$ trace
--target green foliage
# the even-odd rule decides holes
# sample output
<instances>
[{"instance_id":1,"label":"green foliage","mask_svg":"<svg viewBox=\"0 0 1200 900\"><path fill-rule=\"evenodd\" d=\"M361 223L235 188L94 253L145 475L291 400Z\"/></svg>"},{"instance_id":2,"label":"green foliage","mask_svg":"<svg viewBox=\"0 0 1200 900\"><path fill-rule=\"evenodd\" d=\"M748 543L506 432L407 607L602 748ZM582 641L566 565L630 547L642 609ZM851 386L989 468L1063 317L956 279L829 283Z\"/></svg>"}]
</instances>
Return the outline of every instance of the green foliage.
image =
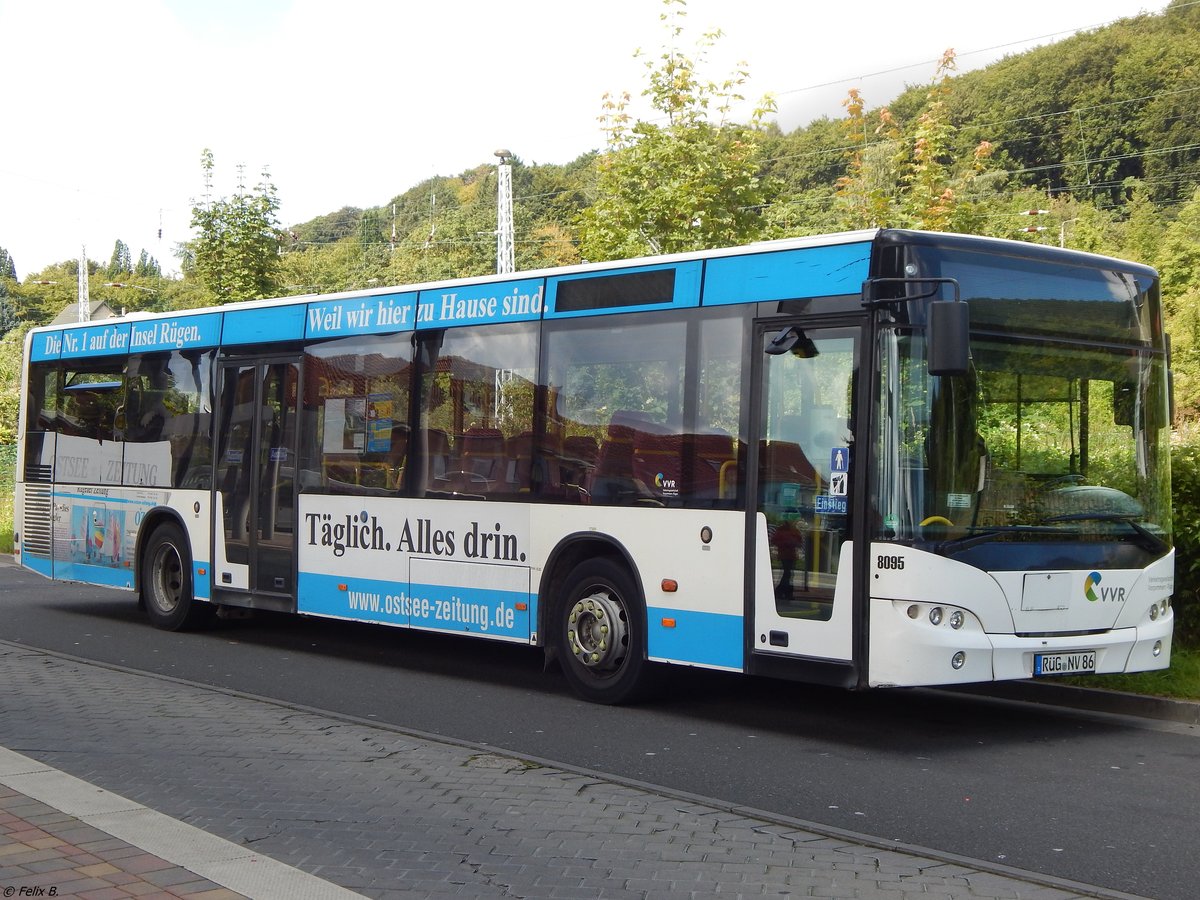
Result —
<instances>
[{"instance_id":1,"label":"green foliage","mask_svg":"<svg viewBox=\"0 0 1200 900\"><path fill-rule=\"evenodd\" d=\"M878 124L872 129L860 91L852 88L846 101L845 135L849 147L846 173L836 181L842 228L896 226L938 231L977 231L976 207L990 199L999 185L993 180L986 195L972 204L969 192L976 178L986 171L995 147L989 141L980 141L967 157L959 157L956 145L957 128L952 122L948 103L952 94L951 73L956 66L953 50L947 50L940 61L934 80L925 95L924 102L906 127L887 107L877 112Z\"/></svg>"},{"instance_id":2,"label":"green foliage","mask_svg":"<svg viewBox=\"0 0 1200 900\"><path fill-rule=\"evenodd\" d=\"M1162 14L1138 16L1006 59L960 78L951 104L954 120L971 124L963 131L972 141L990 135L980 133L985 127L1002 137L1009 169L1019 183L1056 194L1069 192L1104 206L1126 202L1125 182L1130 178L1142 179L1153 200L1164 203L1186 198L1200 177L1200 92L1194 91L1200 50L1200 17L1194 3L1175 1Z\"/></svg>"},{"instance_id":3,"label":"green foliage","mask_svg":"<svg viewBox=\"0 0 1200 900\"><path fill-rule=\"evenodd\" d=\"M594 260L675 252L742 243L761 237L765 225L760 211L767 195L760 175L761 141L757 128L775 103L766 97L752 115L749 127L730 123L726 118L733 104L744 99L738 92L749 76L743 65L721 82L706 81L699 73L708 49L720 36L720 31L705 34L698 40L696 60L674 46L683 31L684 0L663 0L667 11L661 14L670 38L656 60L646 60L648 86L642 93L666 120L664 125L632 120L629 111L630 97L606 95L602 119L609 149L598 160L597 200L581 215L580 231L582 254ZM710 110L718 115L710 121Z\"/></svg>"},{"instance_id":4,"label":"green foliage","mask_svg":"<svg viewBox=\"0 0 1200 900\"><path fill-rule=\"evenodd\" d=\"M191 225L200 232L189 245L191 252L190 274L219 303L275 296L279 292L277 276L279 246L281 237L276 216L280 204L265 170L260 182L251 193L241 185L231 198L205 201L193 206ZM206 149L202 155L202 166L205 175L206 191L210 190L214 163L212 151Z\"/></svg>"},{"instance_id":5,"label":"green foliage","mask_svg":"<svg viewBox=\"0 0 1200 900\"><path fill-rule=\"evenodd\" d=\"M0 246L0 284L5 280L10 280L15 281L17 277L16 272L15 265L9 252Z\"/></svg>"},{"instance_id":6,"label":"green foliage","mask_svg":"<svg viewBox=\"0 0 1200 900\"><path fill-rule=\"evenodd\" d=\"M144 248L140 253L139 260L134 269L133 273L136 277L143 278L161 278L162 273L160 265L156 259L150 256Z\"/></svg>"},{"instance_id":7,"label":"green foliage","mask_svg":"<svg viewBox=\"0 0 1200 900\"><path fill-rule=\"evenodd\" d=\"M1200 647L1200 426L1189 422L1177 430L1173 437L1171 461L1172 475L1174 538L1176 554L1176 581L1174 599L1177 640L1189 646Z\"/></svg>"},{"instance_id":8,"label":"green foliage","mask_svg":"<svg viewBox=\"0 0 1200 900\"><path fill-rule=\"evenodd\" d=\"M330 244L355 234L358 230L363 211L357 208L347 206L335 212L315 218L309 222L291 227L289 236L290 244L304 246L318 244Z\"/></svg>"},{"instance_id":9,"label":"green foliage","mask_svg":"<svg viewBox=\"0 0 1200 900\"><path fill-rule=\"evenodd\" d=\"M22 362L22 355L27 328L18 327L10 330L0 340L0 423L0 446L15 444L18 428L19 404Z\"/></svg>"},{"instance_id":10,"label":"green foliage","mask_svg":"<svg viewBox=\"0 0 1200 900\"><path fill-rule=\"evenodd\" d=\"M20 321L15 304L16 298L13 293L16 288L15 271L11 258L6 250L0 247L0 336L4 335Z\"/></svg>"},{"instance_id":11,"label":"green foliage","mask_svg":"<svg viewBox=\"0 0 1200 900\"><path fill-rule=\"evenodd\" d=\"M1192 644L1180 646L1178 635L1172 648L1171 663L1168 669L1128 674L1108 674L1092 676L1074 676L1063 678L1063 682L1085 687L1188 700L1200 700L1200 651Z\"/></svg>"},{"instance_id":12,"label":"green foliage","mask_svg":"<svg viewBox=\"0 0 1200 900\"><path fill-rule=\"evenodd\" d=\"M365 246L354 237L326 246L308 246L285 254L281 257L278 274L282 293L289 295L332 292L380 286L395 283L389 271L389 256L386 245L376 244Z\"/></svg>"},{"instance_id":13,"label":"green foliage","mask_svg":"<svg viewBox=\"0 0 1200 900\"><path fill-rule=\"evenodd\" d=\"M111 279L116 279L133 273L133 266L132 257L129 247L122 240L117 240L108 266L104 274Z\"/></svg>"}]
</instances>

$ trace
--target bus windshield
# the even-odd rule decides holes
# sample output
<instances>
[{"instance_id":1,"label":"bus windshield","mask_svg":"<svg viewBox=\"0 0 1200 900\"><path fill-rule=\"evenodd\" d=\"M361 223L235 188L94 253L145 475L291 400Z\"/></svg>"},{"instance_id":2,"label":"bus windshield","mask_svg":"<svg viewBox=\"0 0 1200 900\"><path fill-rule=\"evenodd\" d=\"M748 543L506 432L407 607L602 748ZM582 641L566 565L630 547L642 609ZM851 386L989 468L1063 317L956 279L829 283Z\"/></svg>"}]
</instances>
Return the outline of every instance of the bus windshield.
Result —
<instances>
[{"instance_id":1,"label":"bus windshield","mask_svg":"<svg viewBox=\"0 0 1200 900\"><path fill-rule=\"evenodd\" d=\"M1075 543L1069 566L1144 566L1170 549L1168 414L1163 360L1146 349L1021 339L1010 336L976 336L972 341L973 367L966 375L931 377L927 372L923 335L897 328L884 333L881 345L884 374L877 532L881 538L931 545L936 551L994 568L1065 566L1063 542ZM1042 545L1042 551L1008 552L1005 563L988 545L1013 542Z\"/></svg>"}]
</instances>

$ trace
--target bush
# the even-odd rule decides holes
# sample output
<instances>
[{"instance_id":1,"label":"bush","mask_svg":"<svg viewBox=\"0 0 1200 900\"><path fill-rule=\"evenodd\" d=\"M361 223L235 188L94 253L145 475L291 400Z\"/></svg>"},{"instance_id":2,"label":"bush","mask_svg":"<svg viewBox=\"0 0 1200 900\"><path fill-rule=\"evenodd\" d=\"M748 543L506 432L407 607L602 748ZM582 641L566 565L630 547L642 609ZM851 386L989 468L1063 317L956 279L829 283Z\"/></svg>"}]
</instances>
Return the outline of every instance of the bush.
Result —
<instances>
[{"instance_id":1,"label":"bush","mask_svg":"<svg viewBox=\"0 0 1200 900\"><path fill-rule=\"evenodd\" d=\"M1174 602L1176 620L1175 640L1183 646L1200 647L1200 423L1186 423L1173 434L1171 460L1172 470L1173 526L1176 555L1176 580Z\"/></svg>"}]
</instances>

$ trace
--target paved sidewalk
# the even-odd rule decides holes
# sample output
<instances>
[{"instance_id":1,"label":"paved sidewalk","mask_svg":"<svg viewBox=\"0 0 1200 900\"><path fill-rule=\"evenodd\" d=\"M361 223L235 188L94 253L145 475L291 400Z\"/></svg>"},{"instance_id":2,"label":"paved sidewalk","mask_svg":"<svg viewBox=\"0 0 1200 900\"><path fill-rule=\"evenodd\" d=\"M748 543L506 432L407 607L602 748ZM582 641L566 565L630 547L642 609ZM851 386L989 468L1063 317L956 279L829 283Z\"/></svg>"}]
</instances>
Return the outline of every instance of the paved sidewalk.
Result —
<instances>
[{"instance_id":1,"label":"paved sidewalk","mask_svg":"<svg viewBox=\"0 0 1200 900\"><path fill-rule=\"evenodd\" d=\"M0 885L5 896L76 896L89 900L131 897L180 897L192 900L234 900L243 896L89 825L73 816L5 787L0 787Z\"/></svg>"},{"instance_id":2,"label":"paved sidewalk","mask_svg":"<svg viewBox=\"0 0 1200 900\"><path fill-rule=\"evenodd\" d=\"M906 848L883 847L817 826L636 786L465 746L196 685L86 663L0 642L0 746L0 814L0 888L50 889L83 897L155 896L287 898L362 895L386 898L677 898L797 896L900 899L916 897L1027 898L1120 897L1117 893Z\"/></svg>"}]
</instances>

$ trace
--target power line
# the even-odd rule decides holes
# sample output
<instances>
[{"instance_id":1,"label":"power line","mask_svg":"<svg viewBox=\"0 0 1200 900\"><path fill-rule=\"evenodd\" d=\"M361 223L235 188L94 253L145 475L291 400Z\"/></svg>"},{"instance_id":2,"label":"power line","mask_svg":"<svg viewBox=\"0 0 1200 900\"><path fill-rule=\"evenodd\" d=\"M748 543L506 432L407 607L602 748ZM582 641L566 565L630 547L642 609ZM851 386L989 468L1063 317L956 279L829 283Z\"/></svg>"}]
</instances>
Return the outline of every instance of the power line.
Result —
<instances>
[{"instance_id":1,"label":"power line","mask_svg":"<svg viewBox=\"0 0 1200 900\"><path fill-rule=\"evenodd\" d=\"M896 67L869 73L849 76L834 80L776 92L776 97L836 86L853 80L871 78L900 72L920 66L935 65L940 61L935 59L901 65ZM1112 20L1004 43L990 47L965 51L955 55L959 57L968 56L1001 50L1018 45L1032 43L1112 25L1129 17L1122 17ZM1162 16L1172 11L1189 8L1200 4L1200 0L1192 1L1163 9Z\"/></svg>"}]
</instances>

